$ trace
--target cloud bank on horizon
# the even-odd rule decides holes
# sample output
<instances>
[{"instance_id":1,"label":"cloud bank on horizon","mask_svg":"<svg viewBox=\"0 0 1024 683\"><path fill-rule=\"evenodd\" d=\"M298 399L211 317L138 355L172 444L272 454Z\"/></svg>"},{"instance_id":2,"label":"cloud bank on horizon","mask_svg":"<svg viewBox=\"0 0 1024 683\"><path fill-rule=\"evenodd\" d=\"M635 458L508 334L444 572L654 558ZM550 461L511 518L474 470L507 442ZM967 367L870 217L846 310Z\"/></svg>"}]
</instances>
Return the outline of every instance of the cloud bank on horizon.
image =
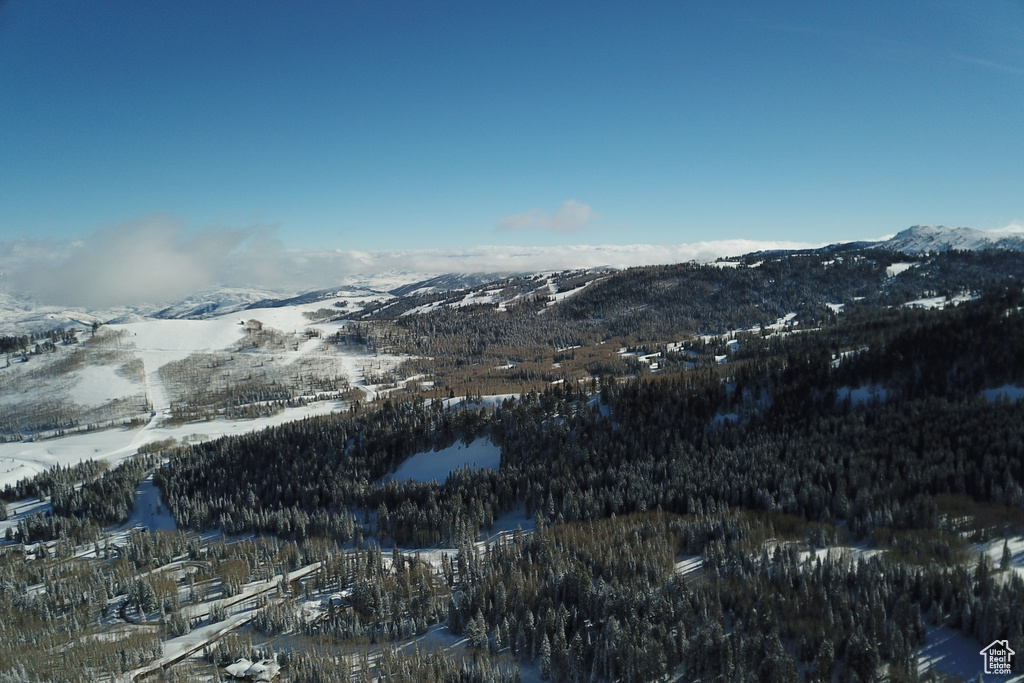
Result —
<instances>
[{"instance_id":1,"label":"cloud bank on horizon","mask_svg":"<svg viewBox=\"0 0 1024 683\"><path fill-rule=\"evenodd\" d=\"M119 306L170 303L215 287L251 288L293 293L343 284L346 278L391 272L439 273L512 273L606 266L615 268L694 261L701 262L763 250L813 248L824 244L780 240L722 239L679 244L583 245L528 247L485 245L454 249L368 251L288 249L268 227L187 229L182 220L156 215L103 229L83 238L61 242L22 239L0 243L0 286L42 304L98 309ZM995 232L1020 232L1024 227L1014 224ZM585 206L577 215L590 216L590 208Z\"/></svg>"}]
</instances>

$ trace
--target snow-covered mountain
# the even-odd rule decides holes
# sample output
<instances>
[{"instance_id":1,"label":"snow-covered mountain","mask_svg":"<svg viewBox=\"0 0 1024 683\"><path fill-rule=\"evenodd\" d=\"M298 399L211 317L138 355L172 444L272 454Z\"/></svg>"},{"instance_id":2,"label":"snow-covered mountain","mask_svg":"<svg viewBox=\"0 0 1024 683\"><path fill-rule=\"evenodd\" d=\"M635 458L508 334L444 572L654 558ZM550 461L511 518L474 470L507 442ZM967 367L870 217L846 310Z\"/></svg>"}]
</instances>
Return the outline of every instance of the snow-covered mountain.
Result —
<instances>
[{"instance_id":1,"label":"snow-covered mountain","mask_svg":"<svg viewBox=\"0 0 1024 683\"><path fill-rule=\"evenodd\" d=\"M978 250L995 248L1019 251L1024 251L1024 230L1008 229L1001 231L984 231L963 227L931 226L916 225L900 232L888 240L878 243L878 247L910 254L956 250Z\"/></svg>"},{"instance_id":2,"label":"snow-covered mountain","mask_svg":"<svg viewBox=\"0 0 1024 683\"><path fill-rule=\"evenodd\" d=\"M513 273L475 273L471 274L444 274L391 289L390 293L396 296L404 296L410 294L425 294L476 287L508 277L513 277Z\"/></svg>"},{"instance_id":3,"label":"snow-covered mountain","mask_svg":"<svg viewBox=\"0 0 1024 683\"><path fill-rule=\"evenodd\" d=\"M245 309L261 301L280 298L287 293L277 291L254 289L220 288L188 297L180 301L153 311L140 311L142 314L164 319L199 319L226 314Z\"/></svg>"},{"instance_id":4,"label":"snow-covered mountain","mask_svg":"<svg viewBox=\"0 0 1024 683\"><path fill-rule=\"evenodd\" d=\"M98 312L54 306L43 306L27 298L8 292L0 291L0 335L17 335L37 333L73 327L88 328L95 322L103 322L133 314L129 309L120 309Z\"/></svg>"},{"instance_id":5,"label":"snow-covered mountain","mask_svg":"<svg viewBox=\"0 0 1024 683\"><path fill-rule=\"evenodd\" d=\"M346 298L361 301L371 298L387 299L414 291L436 291L469 286L492 280L499 276L475 275L442 275L435 273L389 271L372 275L363 275L340 278L338 286L309 292L247 288L221 287L198 293L172 303L115 307L97 310L41 304L28 297L4 289L4 281L0 278L0 335L36 333L71 327L90 327L94 321L105 324L124 324L145 319L208 319L251 309L294 306L332 299Z\"/></svg>"}]
</instances>

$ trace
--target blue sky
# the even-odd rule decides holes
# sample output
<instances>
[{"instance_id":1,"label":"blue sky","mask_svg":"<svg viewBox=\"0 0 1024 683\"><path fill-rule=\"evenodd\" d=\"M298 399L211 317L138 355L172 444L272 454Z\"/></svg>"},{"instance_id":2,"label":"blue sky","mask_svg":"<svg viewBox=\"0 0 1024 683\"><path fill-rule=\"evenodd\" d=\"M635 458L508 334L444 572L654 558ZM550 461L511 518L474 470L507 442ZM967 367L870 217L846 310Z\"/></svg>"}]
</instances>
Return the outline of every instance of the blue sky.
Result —
<instances>
[{"instance_id":1,"label":"blue sky","mask_svg":"<svg viewBox=\"0 0 1024 683\"><path fill-rule=\"evenodd\" d=\"M876 237L919 223L995 229L1024 221L1024 3L1011 1L805 2L373 2L33 2L0 3L0 241L81 239L155 221L173 225L179 245L214 231L306 250L454 249L472 245L680 244L719 239L786 240L815 243Z\"/></svg>"}]
</instances>

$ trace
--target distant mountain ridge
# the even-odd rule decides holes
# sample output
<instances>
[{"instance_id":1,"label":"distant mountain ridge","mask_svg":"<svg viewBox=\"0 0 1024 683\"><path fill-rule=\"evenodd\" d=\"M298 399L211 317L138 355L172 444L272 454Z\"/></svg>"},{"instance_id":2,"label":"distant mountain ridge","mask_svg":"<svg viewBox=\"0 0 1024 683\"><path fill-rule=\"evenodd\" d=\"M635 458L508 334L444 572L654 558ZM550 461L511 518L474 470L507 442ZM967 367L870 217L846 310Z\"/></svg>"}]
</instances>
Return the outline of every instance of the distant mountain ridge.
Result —
<instances>
[{"instance_id":1,"label":"distant mountain ridge","mask_svg":"<svg viewBox=\"0 0 1024 683\"><path fill-rule=\"evenodd\" d=\"M1024 251L1024 231L1009 230L988 232L966 227L956 227L916 225L900 232L888 240L877 243L876 247L911 254L957 250L973 251L987 249L1003 249L1017 251Z\"/></svg>"},{"instance_id":2,"label":"distant mountain ridge","mask_svg":"<svg viewBox=\"0 0 1024 683\"><path fill-rule=\"evenodd\" d=\"M249 288L221 287L201 292L169 304L118 306L97 310L55 305L41 304L26 296L5 290L0 272L0 334L43 332L55 329L87 326L93 323L125 323L147 318L168 319L206 319L250 310L294 306L349 295L359 296L376 295L384 300L413 293L425 293L475 287L499 279L505 275L500 273L445 274L404 271L389 271L368 275L346 276L334 287L303 292L291 291L277 291L256 287Z\"/></svg>"},{"instance_id":3,"label":"distant mountain ridge","mask_svg":"<svg viewBox=\"0 0 1024 683\"><path fill-rule=\"evenodd\" d=\"M355 294L378 294L382 301L397 297L403 299L459 290L472 290L509 277L529 277L530 273L439 273L400 271L389 271L365 275L341 277L338 286L310 291L277 291L260 288L217 288L195 294L170 304L121 306L98 310L40 304L9 289L0 271L0 333L7 334L17 331L42 331L97 322L125 322L142 318L181 319L206 319L253 309L286 307ZM886 240L836 243L822 248L798 250L784 249L761 252L723 259L731 264L752 258L776 258L789 255L814 253L835 256L854 251L877 249L915 256L953 251L974 251L997 250L1024 252L1024 228L1012 227L997 231L985 231L963 227L915 225Z\"/></svg>"},{"instance_id":4,"label":"distant mountain ridge","mask_svg":"<svg viewBox=\"0 0 1024 683\"><path fill-rule=\"evenodd\" d=\"M1000 230L986 231L965 227L914 225L885 240L841 242L814 249L777 249L753 252L742 256L724 258L719 261L737 261L749 257L775 257L801 253L837 254L865 249L880 249L912 255L958 251L981 251L993 249L1012 251L1024 251L1024 229L1014 226Z\"/></svg>"}]
</instances>

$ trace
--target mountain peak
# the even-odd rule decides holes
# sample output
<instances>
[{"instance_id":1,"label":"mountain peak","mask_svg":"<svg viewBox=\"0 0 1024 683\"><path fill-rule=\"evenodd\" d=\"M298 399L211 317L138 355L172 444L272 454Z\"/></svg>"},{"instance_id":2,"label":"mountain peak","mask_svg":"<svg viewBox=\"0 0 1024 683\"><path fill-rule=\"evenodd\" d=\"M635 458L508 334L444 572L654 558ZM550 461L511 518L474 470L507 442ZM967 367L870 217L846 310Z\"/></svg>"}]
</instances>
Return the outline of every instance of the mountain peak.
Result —
<instances>
[{"instance_id":1,"label":"mountain peak","mask_svg":"<svg viewBox=\"0 0 1024 683\"><path fill-rule=\"evenodd\" d=\"M899 251L910 254L954 250L1008 249L1013 250L1024 250L1024 237L1017 231L1001 231L989 232L967 227L959 227L916 225L898 233L889 240L879 243L880 247L894 251Z\"/></svg>"}]
</instances>

